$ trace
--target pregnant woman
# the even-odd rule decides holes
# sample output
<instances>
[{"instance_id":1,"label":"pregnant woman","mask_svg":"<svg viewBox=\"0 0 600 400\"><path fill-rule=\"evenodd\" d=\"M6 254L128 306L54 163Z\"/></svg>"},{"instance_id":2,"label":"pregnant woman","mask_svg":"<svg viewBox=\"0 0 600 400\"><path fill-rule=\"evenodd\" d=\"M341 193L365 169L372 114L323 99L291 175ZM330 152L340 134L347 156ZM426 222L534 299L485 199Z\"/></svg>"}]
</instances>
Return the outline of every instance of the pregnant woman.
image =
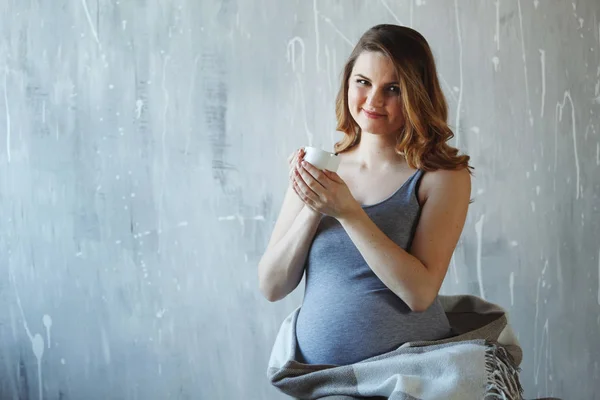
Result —
<instances>
[{"instance_id":1,"label":"pregnant woman","mask_svg":"<svg viewBox=\"0 0 600 400\"><path fill-rule=\"evenodd\" d=\"M305 296L296 323L298 358L306 364L348 365L392 350L408 341L431 341L451 336L450 324L438 299L438 294L466 218L471 188L469 158L446 143L454 136L447 124L447 105L439 83L431 50L422 35L410 28L392 25L378 25L367 31L361 38L345 64L336 103L337 129L345 135L334 147L341 161L338 172L323 171L303 161L303 151L299 150L290 156L290 184L268 246L259 264L260 290L269 301L281 300L295 289L306 272Z\"/></svg>"},{"instance_id":2,"label":"pregnant woman","mask_svg":"<svg viewBox=\"0 0 600 400\"><path fill-rule=\"evenodd\" d=\"M271 383L287 395L302 399L442 399L523 398L518 369L523 353L502 307L471 295L438 295L454 250L463 229L470 200L471 180L469 158L446 143L454 135L447 124L447 105L440 87L432 54L424 37L410 28L392 25L377 25L362 36L345 65L336 103L337 129L345 135L334 147L340 162L337 172L319 169L305 161L302 149L290 155L290 183L278 220L258 268L260 289L269 301L281 300L296 288L305 272L306 282L303 304L283 321L271 353L267 374Z\"/></svg>"}]
</instances>

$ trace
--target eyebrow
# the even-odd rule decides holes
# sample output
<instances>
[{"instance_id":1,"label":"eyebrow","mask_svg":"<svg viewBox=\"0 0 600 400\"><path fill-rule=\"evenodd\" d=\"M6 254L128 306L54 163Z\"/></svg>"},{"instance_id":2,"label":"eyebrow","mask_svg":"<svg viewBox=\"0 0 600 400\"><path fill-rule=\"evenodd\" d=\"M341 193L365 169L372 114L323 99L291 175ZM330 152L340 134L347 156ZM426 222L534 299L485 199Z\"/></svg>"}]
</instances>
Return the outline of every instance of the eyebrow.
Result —
<instances>
[{"instance_id":1,"label":"eyebrow","mask_svg":"<svg viewBox=\"0 0 600 400\"><path fill-rule=\"evenodd\" d=\"M356 74L353 76L362 78L369 81L371 80L365 76L361 74ZM392 81L394 82L389 82L384 85L397 85L400 83L396 81Z\"/></svg>"}]
</instances>

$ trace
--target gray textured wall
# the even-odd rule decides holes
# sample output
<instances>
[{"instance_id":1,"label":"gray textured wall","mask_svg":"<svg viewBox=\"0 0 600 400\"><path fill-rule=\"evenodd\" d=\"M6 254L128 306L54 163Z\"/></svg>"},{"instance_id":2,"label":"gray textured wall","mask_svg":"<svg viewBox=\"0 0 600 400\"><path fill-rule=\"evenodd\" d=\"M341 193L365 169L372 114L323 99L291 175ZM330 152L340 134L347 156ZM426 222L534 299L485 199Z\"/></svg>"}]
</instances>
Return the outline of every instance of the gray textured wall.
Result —
<instances>
[{"instance_id":1,"label":"gray textured wall","mask_svg":"<svg viewBox=\"0 0 600 400\"><path fill-rule=\"evenodd\" d=\"M281 303L269 304L257 292L256 267L279 209L287 182L286 155L305 143L329 147L335 142L333 102L343 61L362 32L376 23L389 22L415 26L426 36L435 52L457 135L455 144L470 154L477 173L472 189L475 200L442 291L474 293L507 307L525 351L522 377L527 397L549 395L577 399L598 398L600 371L600 211L600 3L596 0L529 0L279 1L189 0L113 1L103 0L41 1L0 0L0 364L0 399L282 399L266 382L265 367L280 322L301 300L301 288Z\"/></svg>"}]
</instances>

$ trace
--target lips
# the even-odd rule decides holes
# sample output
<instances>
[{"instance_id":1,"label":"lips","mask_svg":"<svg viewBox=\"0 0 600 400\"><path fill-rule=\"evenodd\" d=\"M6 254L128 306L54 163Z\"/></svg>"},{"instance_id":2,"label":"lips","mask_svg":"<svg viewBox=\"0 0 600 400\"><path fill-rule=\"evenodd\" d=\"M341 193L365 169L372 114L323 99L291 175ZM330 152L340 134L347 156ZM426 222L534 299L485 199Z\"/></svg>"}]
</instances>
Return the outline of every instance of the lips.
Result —
<instances>
[{"instance_id":1,"label":"lips","mask_svg":"<svg viewBox=\"0 0 600 400\"><path fill-rule=\"evenodd\" d=\"M367 117L370 118L375 119L384 117L385 115L370 111L363 109L362 110Z\"/></svg>"}]
</instances>

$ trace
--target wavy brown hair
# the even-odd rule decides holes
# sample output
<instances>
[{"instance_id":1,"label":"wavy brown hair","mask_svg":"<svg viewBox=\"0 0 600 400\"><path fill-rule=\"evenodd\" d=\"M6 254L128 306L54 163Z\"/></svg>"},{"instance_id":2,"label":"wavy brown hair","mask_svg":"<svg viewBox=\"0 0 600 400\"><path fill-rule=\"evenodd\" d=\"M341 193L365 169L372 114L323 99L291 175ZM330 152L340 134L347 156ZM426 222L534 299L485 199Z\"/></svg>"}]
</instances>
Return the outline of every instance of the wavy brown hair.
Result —
<instances>
[{"instance_id":1,"label":"wavy brown hair","mask_svg":"<svg viewBox=\"0 0 600 400\"><path fill-rule=\"evenodd\" d=\"M334 147L336 153L341 153L360 143L361 129L351 115L348 106L348 93L349 79L356 61L360 54L366 51L379 52L388 57L395 67L399 82L405 123L395 145L397 153L402 154L411 168L432 171L440 169L472 169L469 165L469 155L458 155L458 150L446 144L454 135L447 122L448 114L448 106L438 80L434 58L426 39L418 32L407 27L387 24L382 24L373 27L363 34L344 66L342 80L336 101L337 130L343 132L344 136Z\"/></svg>"}]
</instances>

